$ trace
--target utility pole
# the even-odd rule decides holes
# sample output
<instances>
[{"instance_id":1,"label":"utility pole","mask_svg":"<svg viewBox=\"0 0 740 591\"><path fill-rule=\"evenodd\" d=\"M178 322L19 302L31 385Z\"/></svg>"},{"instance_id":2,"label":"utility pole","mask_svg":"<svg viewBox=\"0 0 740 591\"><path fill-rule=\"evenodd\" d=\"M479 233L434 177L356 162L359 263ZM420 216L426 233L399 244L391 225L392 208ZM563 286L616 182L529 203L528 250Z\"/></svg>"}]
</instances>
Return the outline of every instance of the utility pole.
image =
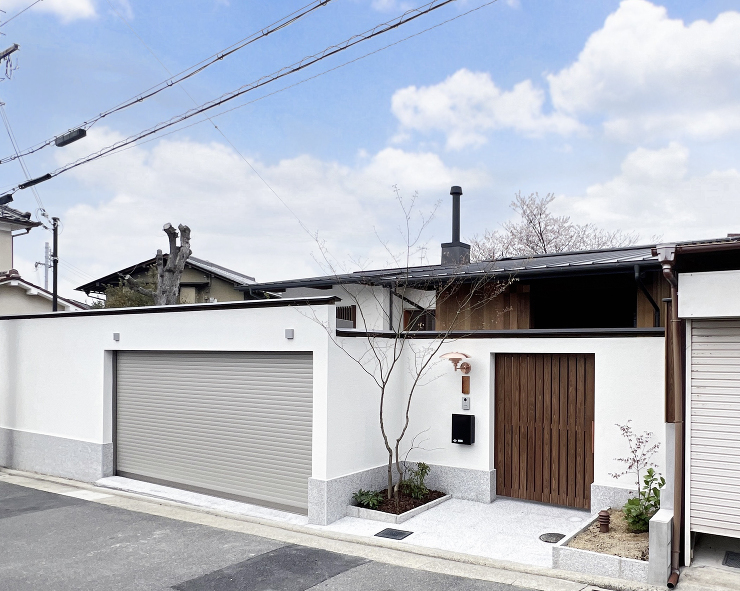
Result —
<instances>
[{"instance_id":1,"label":"utility pole","mask_svg":"<svg viewBox=\"0 0 740 591\"><path fill-rule=\"evenodd\" d=\"M49 270L52 266L51 259L51 252L49 242L45 242L45 251L44 262L35 262L35 267L37 270L39 266L43 266L45 270L44 273L44 290L48 291Z\"/></svg>"},{"instance_id":2,"label":"utility pole","mask_svg":"<svg viewBox=\"0 0 740 591\"><path fill-rule=\"evenodd\" d=\"M58 311L58 232L59 218L53 216L52 220L53 226L53 252L52 256L53 272L53 278L52 303L54 312Z\"/></svg>"},{"instance_id":3,"label":"utility pole","mask_svg":"<svg viewBox=\"0 0 740 591\"><path fill-rule=\"evenodd\" d=\"M44 289L48 292L49 286L49 270L52 266L51 257L51 251L50 247L49 242L45 242L44 262L35 262L34 265L36 270L40 266L44 266Z\"/></svg>"}]
</instances>

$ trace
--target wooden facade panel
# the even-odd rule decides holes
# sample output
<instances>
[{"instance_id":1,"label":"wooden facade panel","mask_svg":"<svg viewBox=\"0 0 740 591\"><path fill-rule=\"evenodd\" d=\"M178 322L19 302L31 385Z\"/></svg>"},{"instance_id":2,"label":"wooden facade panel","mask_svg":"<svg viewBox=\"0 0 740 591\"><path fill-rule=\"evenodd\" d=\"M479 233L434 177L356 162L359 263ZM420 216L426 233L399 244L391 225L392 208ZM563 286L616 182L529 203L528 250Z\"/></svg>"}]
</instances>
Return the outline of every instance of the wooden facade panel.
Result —
<instances>
[{"instance_id":1,"label":"wooden facade panel","mask_svg":"<svg viewBox=\"0 0 740 591\"><path fill-rule=\"evenodd\" d=\"M494 464L497 470L497 495L512 497L590 509L590 486L593 481L593 428L595 383L594 378L594 356L587 354L556 355L548 354L497 354L495 362L495 410Z\"/></svg>"},{"instance_id":2,"label":"wooden facade panel","mask_svg":"<svg viewBox=\"0 0 740 591\"><path fill-rule=\"evenodd\" d=\"M670 297L670 285L660 271L651 271L644 274L643 282L651 295L660 308L660 321L659 326L665 327L668 316L666 304L662 300ZM654 309L646 296L638 288L637 293L637 327L654 327Z\"/></svg>"},{"instance_id":3,"label":"wooden facade panel","mask_svg":"<svg viewBox=\"0 0 740 591\"><path fill-rule=\"evenodd\" d=\"M505 291L495 297L490 296L493 287L480 287L478 292L471 294L471 286L465 284L457 285L453 291L442 291L437 298L436 319L436 329L443 331L451 329L458 330L501 330L531 328L530 298L529 286L517 283L507 287Z\"/></svg>"}]
</instances>

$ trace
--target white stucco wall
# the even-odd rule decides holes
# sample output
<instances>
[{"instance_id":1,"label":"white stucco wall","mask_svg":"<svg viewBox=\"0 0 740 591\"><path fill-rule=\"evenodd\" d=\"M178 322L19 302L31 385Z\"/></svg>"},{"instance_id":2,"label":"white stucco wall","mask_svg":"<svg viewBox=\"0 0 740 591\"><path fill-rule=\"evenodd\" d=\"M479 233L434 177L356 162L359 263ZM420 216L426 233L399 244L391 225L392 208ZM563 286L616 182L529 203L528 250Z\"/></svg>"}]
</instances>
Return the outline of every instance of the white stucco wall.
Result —
<instances>
[{"instance_id":1,"label":"white stucco wall","mask_svg":"<svg viewBox=\"0 0 740 591\"><path fill-rule=\"evenodd\" d=\"M91 311L82 315L0 320L0 427L98 443L109 443L112 437L111 386L111 350L248 351L312 351L314 363L313 478L327 480L384 464L387 458L379 430L378 391L368 374L341 349L335 345L317 319L334 327L335 307L324 305L311 307L238 308L197 311L109 315ZM632 479L627 476L616 482L608 473L622 471L614 458L627 454L626 444L615 425L632 419L635 431L652 430L663 445L655 460L664 473L663 410L664 382L664 339L657 337L613 338L506 338L462 339L445 344L435 355L435 362L415 394L408 433L400 449L405 452L413 436L427 429L423 449L414 451L410 460L476 470L492 470L494 463L492 439L493 411L493 355L499 353L595 353L595 484L632 487ZM459 350L471 355L471 411L476 417L476 443L470 447L450 443L450 415L461 411L460 372L454 372L450 362L438 359L439 354ZM408 349L389 389L386 411L390 435L398 434L411 375L407 370L414 350ZM359 337L337 339L340 346L357 358L367 351L367 341ZM431 340L411 340L414 349L429 346ZM295 339L286 340L284 329L294 328ZM113 332L120 332L120 342L113 341Z\"/></svg>"},{"instance_id":2,"label":"white stucco wall","mask_svg":"<svg viewBox=\"0 0 740 591\"><path fill-rule=\"evenodd\" d=\"M617 338L529 338L463 339L445 344L435 357L446 352L461 351L471 355L471 413L476 416L476 444L469 446L450 443L451 413L461 413L461 372L454 372L450 362L442 359L434 364L413 398L410 427L401 449L406 450L413 436L427 428L425 450L415 450L409 458L439 465L485 470L494 469L492 432L494 404L493 353L593 353L595 357L595 484L632 488L634 478L627 476L615 481L609 474L623 471L622 465L613 458L627 455L627 445L615 424L631 419L635 432L652 431L661 448L655 458L661 472L665 474L664 411L664 339L659 337L621 337ZM333 478L383 464L387 458L379 431L379 393L370 378L341 350L333 349L329 356L328 478ZM408 355L404 359L396 382L402 389L392 389L388 403L390 431L397 434L403 412L403 394L409 387ZM365 340L360 338L342 338L340 344L356 357L361 353ZM413 341L414 347L427 346L429 341Z\"/></svg>"},{"instance_id":3,"label":"white stucco wall","mask_svg":"<svg viewBox=\"0 0 740 591\"><path fill-rule=\"evenodd\" d=\"M391 329L389 321L392 316L394 328L398 329L403 320L403 311L408 309L415 310L414 306L393 295L392 301L393 306L392 315L389 317L391 299L388 288L375 286L354 285L353 284L335 286L328 290L307 288L295 288L287 289L283 296L287 298L324 296L336 296L342 300L337 306L358 304L357 330L379 331ZM435 308L435 293L421 290L399 288L398 293L426 308Z\"/></svg>"},{"instance_id":4,"label":"white stucco wall","mask_svg":"<svg viewBox=\"0 0 740 591\"><path fill-rule=\"evenodd\" d=\"M5 320L0 320L0 421L0 427L97 443L111 443L112 434L110 350L249 351L312 351L314 367L314 449L326 449L326 405L328 338L325 329L303 313L305 308L279 307L270 308L203 310L208 305L199 305L200 311L111 315L92 312L72 317L66 316ZM314 453L313 473L320 479L326 470L325 455ZM333 322L334 306L313 306L317 318ZM285 339L285 328L294 328L294 340ZM120 332L120 342L113 341L113 332Z\"/></svg>"},{"instance_id":5,"label":"white stucco wall","mask_svg":"<svg viewBox=\"0 0 740 591\"><path fill-rule=\"evenodd\" d=\"M388 330L387 312L388 308L388 290L380 287L370 286L347 285L345 286L335 286L330 289L296 288L287 289L285 293L281 295L285 298L334 296L342 299L336 306L358 305L357 318L357 330ZM364 316L364 322L360 312L360 307Z\"/></svg>"},{"instance_id":6,"label":"white stucco wall","mask_svg":"<svg viewBox=\"0 0 740 591\"><path fill-rule=\"evenodd\" d=\"M32 314L51 312L53 307L51 294L47 293L16 280L11 279L0 284L0 316L7 315ZM58 311L66 311L79 310L64 300L58 299Z\"/></svg>"},{"instance_id":7,"label":"white stucco wall","mask_svg":"<svg viewBox=\"0 0 740 591\"><path fill-rule=\"evenodd\" d=\"M727 318L740 317L740 271L732 271L707 272L699 273L680 273L679 278L679 317L684 318Z\"/></svg>"},{"instance_id":8,"label":"white stucco wall","mask_svg":"<svg viewBox=\"0 0 740 591\"><path fill-rule=\"evenodd\" d=\"M13 264L13 245L11 227L7 224L0 223L0 271L7 271L11 269Z\"/></svg>"}]
</instances>

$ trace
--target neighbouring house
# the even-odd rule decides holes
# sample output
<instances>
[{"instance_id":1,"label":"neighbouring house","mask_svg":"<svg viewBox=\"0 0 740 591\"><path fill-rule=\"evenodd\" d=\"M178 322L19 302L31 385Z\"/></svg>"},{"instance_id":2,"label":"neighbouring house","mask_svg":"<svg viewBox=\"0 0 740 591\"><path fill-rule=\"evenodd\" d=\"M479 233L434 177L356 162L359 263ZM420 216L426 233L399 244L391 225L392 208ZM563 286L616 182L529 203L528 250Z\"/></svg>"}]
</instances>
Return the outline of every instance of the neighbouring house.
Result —
<instances>
[{"instance_id":1,"label":"neighbouring house","mask_svg":"<svg viewBox=\"0 0 740 591\"><path fill-rule=\"evenodd\" d=\"M31 213L23 213L7 206L0 206L0 315L32 314L52 311L52 293L22 278L14 267L13 256L13 242L16 237L27 234L34 228L38 227L42 223L31 221ZM86 309L85 305L69 299L58 297L58 308L63 312Z\"/></svg>"},{"instance_id":2,"label":"neighbouring house","mask_svg":"<svg viewBox=\"0 0 740 591\"><path fill-rule=\"evenodd\" d=\"M222 302L244 300L245 294L237 288L254 283L255 278L195 257L191 256L186 261L180 285L180 293L179 302L183 304L206 303ZM82 291L89 296L104 296L106 289L110 287L118 287L128 274L133 280L141 282L146 279L150 270L156 267L156 258L151 258L92 281L80 286L75 290ZM164 254L165 261L168 255Z\"/></svg>"},{"instance_id":3,"label":"neighbouring house","mask_svg":"<svg viewBox=\"0 0 740 591\"><path fill-rule=\"evenodd\" d=\"M441 264L266 283L248 283L236 289L245 296L234 302L0 318L0 396L0 465L91 481L115 474L306 513L310 523L326 524L344 517L353 491L384 487L387 458L378 427L378 393L375 384L347 354L367 355L369 339L398 339L393 327L402 322L409 345L399 363L411 364L425 343L449 327L462 300L468 307L439 353L463 352L470 362L468 409L462 408L460 376L447 361L435 364L415 395L409 432L430 438L410 459L430 464L429 484L460 498L488 504L501 496L590 509L621 506L634 492L634 477L612 478L628 448L617 426L631 420L636 432L651 431L661 446L655 460L667 480L661 519L676 526L674 544L650 553L653 582L669 577L671 550L687 565L694 532L708 532L740 539L740 302L740 237L473 262L454 225L452 242L442 244ZM409 375L402 371L390 386L386 420L392 427L401 423ZM483 276L506 282L502 295L489 300L458 299ZM452 414L471 415L476 439L470 446L451 440Z\"/></svg>"}]
</instances>

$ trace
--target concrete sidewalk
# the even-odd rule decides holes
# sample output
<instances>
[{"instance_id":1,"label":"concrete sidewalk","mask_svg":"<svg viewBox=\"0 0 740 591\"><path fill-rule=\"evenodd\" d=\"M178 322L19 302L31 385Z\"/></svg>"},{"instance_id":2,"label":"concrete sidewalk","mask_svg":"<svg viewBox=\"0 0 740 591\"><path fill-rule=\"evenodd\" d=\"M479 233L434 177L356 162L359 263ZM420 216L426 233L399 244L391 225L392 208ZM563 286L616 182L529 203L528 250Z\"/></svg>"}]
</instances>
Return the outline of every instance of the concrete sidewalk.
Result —
<instances>
[{"instance_id":1,"label":"concrete sidewalk","mask_svg":"<svg viewBox=\"0 0 740 591\"><path fill-rule=\"evenodd\" d=\"M618 580L557 571L547 568L494 559L441 549L419 546L372 537L365 537L352 534L283 521L221 511L217 509L187 505L181 502L108 489L61 479L2 470L0 474L0 481L78 498L87 498L94 503L221 529L254 535L286 544L294 544L362 558L390 565L532 589L552 591L581 591L594 588L642 591L655 588L645 585Z\"/></svg>"},{"instance_id":2,"label":"concrete sidewalk","mask_svg":"<svg viewBox=\"0 0 740 591\"><path fill-rule=\"evenodd\" d=\"M552 565L552 544L541 541L538 537L544 533L559 533L567 535L580 528L590 516L590 512L545 504L505 498L500 498L489 505L456 499L451 499L401 524L396 528L414 532L403 541L409 545L453 551L500 560L513 561L528 565L547 567ZM214 510L305 526L320 531L336 532L370 538L389 525L370 520L347 517L326 526L309 525L305 516L180 490L121 477L111 477L98 480L98 485L181 502Z\"/></svg>"}]
</instances>

